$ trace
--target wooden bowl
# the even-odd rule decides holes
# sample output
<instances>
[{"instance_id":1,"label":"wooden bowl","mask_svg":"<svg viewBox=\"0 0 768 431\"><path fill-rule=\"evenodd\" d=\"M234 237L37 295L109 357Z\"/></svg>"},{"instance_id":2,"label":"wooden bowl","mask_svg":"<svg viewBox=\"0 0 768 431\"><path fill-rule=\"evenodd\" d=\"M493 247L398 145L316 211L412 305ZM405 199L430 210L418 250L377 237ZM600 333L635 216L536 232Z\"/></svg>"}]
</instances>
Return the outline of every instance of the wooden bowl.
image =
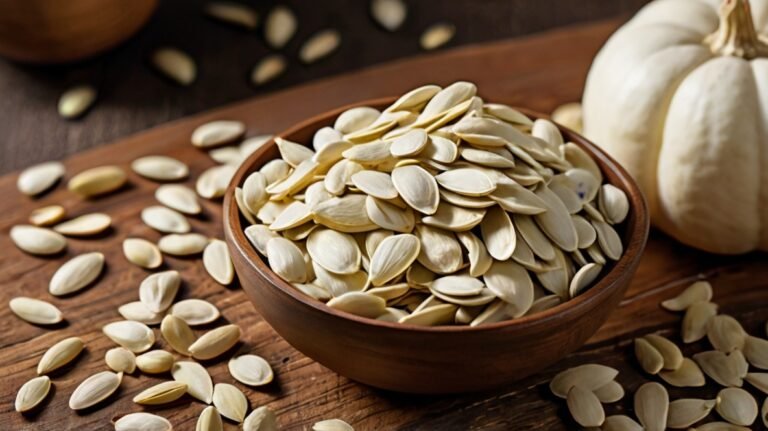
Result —
<instances>
[{"instance_id":1,"label":"wooden bowl","mask_svg":"<svg viewBox=\"0 0 768 431\"><path fill-rule=\"evenodd\" d=\"M580 347L602 324L621 299L637 267L648 236L649 220L643 196L627 172L608 156L581 136L561 127L566 138L582 147L595 158L608 182L625 191L631 204L628 218L618 229L625 246L625 253L590 289L570 301L548 310L528 317L475 327L463 326L426 327L384 322L360 317L336 310L301 293L276 275L248 241L243 232L248 223L240 216L233 197L234 187L242 184L249 174L280 155L274 142L266 144L241 165L230 185L224 201L224 232L242 287L262 317L296 349L339 374L372 386L389 390L413 393L453 393L483 390L507 384L543 369ZM294 142L309 143L318 128L331 125L339 114L353 106L387 107L394 99L389 98L370 101L327 112L299 124L278 135ZM521 110L532 117L542 116Z\"/></svg>"},{"instance_id":2,"label":"wooden bowl","mask_svg":"<svg viewBox=\"0 0 768 431\"><path fill-rule=\"evenodd\" d=\"M11 0L0 2L0 54L14 60L35 63L58 63L77 60L96 54L114 46L125 40L137 31L151 16L157 5L157 0Z\"/></svg>"}]
</instances>

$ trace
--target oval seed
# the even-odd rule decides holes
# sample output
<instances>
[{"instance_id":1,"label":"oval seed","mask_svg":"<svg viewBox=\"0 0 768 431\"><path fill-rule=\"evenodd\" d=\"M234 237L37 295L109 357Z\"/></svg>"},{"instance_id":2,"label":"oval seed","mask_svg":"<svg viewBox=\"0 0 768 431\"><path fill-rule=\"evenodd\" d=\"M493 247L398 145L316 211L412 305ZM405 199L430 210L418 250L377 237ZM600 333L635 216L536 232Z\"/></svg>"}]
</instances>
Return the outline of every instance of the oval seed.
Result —
<instances>
[{"instance_id":1,"label":"oval seed","mask_svg":"<svg viewBox=\"0 0 768 431\"><path fill-rule=\"evenodd\" d=\"M417 258L422 265L431 271L440 274L448 274L457 271L461 266L463 260L461 246L453 233L451 232L425 225L416 225L416 234L421 244Z\"/></svg>"},{"instance_id":2,"label":"oval seed","mask_svg":"<svg viewBox=\"0 0 768 431\"><path fill-rule=\"evenodd\" d=\"M65 249L68 241L60 234L51 230L29 225L17 225L12 227L9 234L11 239L18 248L28 253L38 255L50 255L58 253Z\"/></svg>"},{"instance_id":3,"label":"oval seed","mask_svg":"<svg viewBox=\"0 0 768 431\"><path fill-rule=\"evenodd\" d=\"M223 1L215 1L205 5L204 10L207 15L222 22L242 27L251 30L256 28L258 21L258 16L255 10L247 6L242 4Z\"/></svg>"},{"instance_id":4,"label":"oval seed","mask_svg":"<svg viewBox=\"0 0 768 431\"><path fill-rule=\"evenodd\" d=\"M668 394L665 388L657 382L644 383L636 392L634 399L634 405L635 413L646 431L664 431L666 427L668 414L669 404Z\"/></svg>"},{"instance_id":5,"label":"oval seed","mask_svg":"<svg viewBox=\"0 0 768 431\"><path fill-rule=\"evenodd\" d=\"M299 59L306 64L311 64L331 54L337 49L341 42L341 37L338 31L334 29L328 29L319 32L309 38L302 46L299 51Z\"/></svg>"},{"instance_id":6,"label":"oval seed","mask_svg":"<svg viewBox=\"0 0 768 431\"><path fill-rule=\"evenodd\" d=\"M758 406L754 398L746 391L740 388L725 388L718 393L716 409L719 415L732 424L744 426L749 426L753 424L758 414Z\"/></svg>"},{"instance_id":7,"label":"oval seed","mask_svg":"<svg viewBox=\"0 0 768 431\"><path fill-rule=\"evenodd\" d=\"M618 370L599 364L585 364L565 370L556 375L550 382L549 386L552 393L561 398L565 399L571 388L577 385L589 390L593 391L614 380L618 374Z\"/></svg>"},{"instance_id":8,"label":"oval seed","mask_svg":"<svg viewBox=\"0 0 768 431\"><path fill-rule=\"evenodd\" d=\"M245 419L243 423L243 431L274 431L278 430L277 420L275 414L266 406L262 406L253 410Z\"/></svg>"},{"instance_id":9,"label":"oval seed","mask_svg":"<svg viewBox=\"0 0 768 431\"><path fill-rule=\"evenodd\" d=\"M207 332L198 338L189 348L190 354L196 359L212 359L224 353L237 343L239 340L241 332L239 326L233 324L229 324L217 328Z\"/></svg>"},{"instance_id":10,"label":"oval seed","mask_svg":"<svg viewBox=\"0 0 768 431\"><path fill-rule=\"evenodd\" d=\"M608 223L617 224L624 221L629 211L629 203L626 194L620 189L610 184L605 184L601 186L599 196L598 207Z\"/></svg>"},{"instance_id":11,"label":"oval seed","mask_svg":"<svg viewBox=\"0 0 768 431\"><path fill-rule=\"evenodd\" d=\"M679 399L669 403L669 408L667 426L674 429L681 429L688 428L708 415L715 406L716 400L690 399Z\"/></svg>"},{"instance_id":12,"label":"oval seed","mask_svg":"<svg viewBox=\"0 0 768 431\"><path fill-rule=\"evenodd\" d=\"M176 295L181 284L181 278L178 272L174 270L170 270L150 275L141 282L139 289L139 299L152 312L159 313L166 310L172 303Z\"/></svg>"},{"instance_id":13,"label":"oval seed","mask_svg":"<svg viewBox=\"0 0 768 431\"><path fill-rule=\"evenodd\" d=\"M459 296L473 296L479 294L482 290L484 286L482 282L474 277L456 275L452 276L447 276L435 279L430 288L446 295Z\"/></svg>"},{"instance_id":14,"label":"oval seed","mask_svg":"<svg viewBox=\"0 0 768 431\"><path fill-rule=\"evenodd\" d=\"M645 338L636 338L634 341L635 355L643 370L649 374L655 375L660 372L664 364L664 359L660 352Z\"/></svg>"},{"instance_id":15,"label":"oval seed","mask_svg":"<svg viewBox=\"0 0 768 431\"><path fill-rule=\"evenodd\" d=\"M102 272L104 264L104 254L97 252L80 254L66 262L55 272L49 283L49 293L56 296L60 296L74 293L91 284Z\"/></svg>"},{"instance_id":16,"label":"oval seed","mask_svg":"<svg viewBox=\"0 0 768 431\"><path fill-rule=\"evenodd\" d=\"M624 395L624 390L621 384L615 381L612 381L601 387L592 392L597 396L601 403L611 403L616 402L622 399Z\"/></svg>"},{"instance_id":17,"label":"oval seed","mask_svg":"<svg viewBox=\"0 0 768 431\"><path fill-rule=\"evenodd\" d=\"M49 376L40 376L32 379L23 384L17 393L14 405L16 411L22 413L30 411L40 404L47 396L51 386L51 382Z\"/></svg>"},{"instance_id":18,"label":"oval seed","mask_svg":"<svg viewBox=\"0 0 768 431\"><path fill-rule=\"evenodd\" d=\"M684 358L679 348L665 337L655 334L649 334L644 337L663 357L663 368L667 370L678 370L682 364Z\"/></svg>"},{"instance_id":19,"label":"oval seed","mask_svg":"<svg viewBox=\"0 0 768 431\"><path fill-rule=\"evenodd\" d=\"M30 214L29 219L30 223L36 226L41 227L53 225L63 219L66 214L65 208L59 205L50 205L33 210Z\"/></svg>"},{"instance_id":20,"label":"oval seed","mask_svg":"<svg viewBox=\"0 0 768 431\"><path fill-rule=\"evenodd\" d=\"M361 258L361 252L355 240L351 235L342 233L329 229L316 229L308 236L306 245L308 253L314 262L331 272L338 274L352 274L359 270Z\"/></svg>"},{"instance_id":21,"label":"oval seed","mask_svg":"<svg viewBox=\"0 0 768 431\"><path fill-rule=\"evenodd\" d=\"M643 427L631 418L627 416L621 415L614 415L606 418L601 428L602 431L643 431Z\"/></svg>"},{"instance_id":22,"label":"oval seed","mask_svg":"<svg viewBox=\"0 0 768 431\"><path fill-rule=\"evenodd\" d=\"M212 239L205 248L203 252L203 263L206 270L213 279L225 286L231 284L234 279L234 267L232 263L228 248L224 241L217 239Z\"/></svg>"},{"instance_id":23,"label":"oval seed","mask_svg":"<svg viewBox=\"0 0 768 431\"><path fill-rule=\"evenodd\" d=\"M284 73L287 67L287 63L285 57L279 54L273 54L267 56L260 60L254 68L251 74L251 80L254 85L259 86L265 84L274 80Z\"/></svg>"},{"instance_id":24,"label":"oval seed","mask_svg":"<svg viewBox=\"0 0 768 431\"><path fill-rule=\"evenodd\" d=\"M519 317L525 314L532 305L534 298L534 288L533 283L526 269L515 262L510 260L504 261L494 261L489 270L483 275L483 279L488 288L497 296L509 305L508 311L512 317Z\"/></svg>"},{"instance_id":25,"label":"oval seed","mask_svg":"<svg viewBox=\"0 0 768 431\"><path fill-rule=\"evenodd\" d=\"M58 102L58 112L60 116L66 119L73 119L79 117L89 109L95 101L97 94L95 88L89 85L81 85L69 89L62 94Z\"/></svg>"},{"instance_id":26,"label":"oval seed","mask_svg":"<svg viewBox=\"0 0 768 431\"><path fill-rule=\"evenodd\" d=\"M149 349L155 343L155 337L153 331L143 323L126 320L109 323L102 328L103 333L114 342L127 349L135 353L140 353Z\"/></svg>"},{"instance_id":27,"label":"oval seed","mask_svg":"<svg viewBox=\"0 0 768 431\"><path fill-rule=\"evenodd\" d=\"M259 356L249 354L239 356L230 360L228 364L229 371L233 378L244 384L251 386L262 386L270 383L273 379L273 372L268 362Z\"/></svg>"},{"instance_id":28,"label":"oval seed","mask_svg":"<svg viewBox=\"0 0 768 431\"><path fill-rule=\"evenodd\" d=\"M710 283L706 281L697 281L690 285L682 292L674 298L666 300L661 303L661 306L670 311L685 311L692 305L697 302L702 301L707 302L711 301L713 294L712 288Z\"/></svg>"},{"instance_id":29,"label":"oval seed","mask_svg":"<svg viewBox=\"0 0 768 431\"><path fill-rule=\"evenodd\" d=\"M223 383L217 383L214 387L212 400L214 405L223 416L235 422L240 423L244 420L248 407L248 402L244 394L234 385Z\"/></svg>"},{"instance_id":30,"label":"oval seed","mask_svg":"<svg viewBox=\"0 0 768 431\"><path fill-rule=\"evenodd\" d=\"M142 210L141 215L142 221L148 226L160 232L167 233L188 233L191 228L186 218L181 214L169 208L161 206L150 206Z\"/></svg>"},{"instance_id":31,"label":"oval seed","mask_svg":"<svg viewBox=\"0 0 768 431\"><path fill-rule=\"evenodd\" d=\"M307 281L307 267L301 250L291 241L281 237L277 237L270 239L267 243L267 256L270 267L278 276L289 282L303 283Z\"/></svg>"},{"instance_id":32,"label":"oval seed","mask_svg":"<svg viewBox=\"0 0 768 431\"><path fill-rule=\"evenodd\" d=\"M171 423L166 419L160 416L143 412L136 413L131 413L124 416L114 422L115 431L171 431L173 428Z\"/></svg>"},{"instance_id":33,"label":"oval seed","mask_svg":"<svg viewBox=\"0 0 768 431\"><path fill-rule=\"evenodd\" d=\"M168 344L176 351L184 355L190 355L189 347L196 341L196 337L192 330L184 321L177 317L169 314L162 319L160 330L163 337Z\"/></svg>"},{"instance_id":34,"label":"oval seed","mask_svg":"<svg viewBox=\"0 0 768 431\"><path fill-rule=\"evenodd\" d=\"M176 181L181 180L187 177L189 173L189 169L185 163L171 157L160 155L150 155L135 159L131 164L132 170L138 174L146 178L157 181Z\"/></svg>"},{"instance_id":35,"label":"oval seed","mask_svg":"<svg viewBox=\"0 0 768 431\"><path fill-rule=\"evenodd\" d=\"M216 407L212 406L207 406L201 413L196 424L196 428L195 431L223 431L223 423L220 415Z\"/></svg>"},{"instance_id":36,"label":"oval seed","mask_svg":"<svg viewBox=\"0 0 768 431\"><path fill-rule=\"evenodd\" d=\"M751 336L747 336L743 350L744 355L750 364L757 368L764 369L768 369L768 340L763 339Z\"/></svg>"},{"instance_id":37,"label":"oval seed","mask_svg":"<svg viewBox=\"0 0 768 431\"><path fill-rule=\"evenodd\" d=\"M742 373L742 369L746 369L747 364L742 354L738 351L728 354L718 351L707 351L694 354L693 358L705 374L723 386L733 386L740 387L743 383L743 378L747 372Z\"/></svg>"},{"instance_id":38,"label":"oval seed","mask_svg":"<svg viewBox=\"0 0 768 431\"><path fill-rule=\"evenodd\" d=\"M439 23L431 26L425 30L420 39L420 46L425 50L434 50L448 43L453 37L456 30L454 25L447 23Z\"/></svg>"},{"instance_id":39,"label":"oval seed","mask_svg":"<svg viewBox=\"0 0 768 431\"><path fill-rule=\"evenodd\" d=\"M56 225L52 229L61 234L69 236L86 236L99 234L109 228L111 224L111 219L108 215L101 213L92 213L90 214L86 214Z\"/></svg>"},{"instance_id":40,"label":"oval seed","mask_svg":"<svg viewBox=\"0 0 768 431\"><path fill-rule=\"evenodd\" d=\"M143 268L152 269L159 267L162 263L162 256L158 247L154 244L142 238L128 238L123 241L123 252L127 260L132 263Z\"/></svg>"},{"instance_id":41,"label":"oval seed","mask_svg":"<svg viewBox=\"0 0 768 431\"><path fill-rule=\"evenodd\" d=\"M706 336L708 324L709 320L717 314L717 305L709 302L702 301L698 301L689 306L686 310L681 329L682 337L684 343L691 343L699 340Z\"/></svg>"},{"instance_id":42,"label":"oval seed","mask_svg":"<svg viewBox=\"0 0 768 431\"><path fill-rule=\"evenodd\" d=\"M509 216L504 210L499 207L493 207L488 210L480 225L481 234L489 253L494 259L501 261L508 260L512 255L516 246L516 235L514 227Z\"/></svg>"},{"instance_id":43,"label":"oval seed","mask_svg":"<svg viewBox=\"0 0 768 431\"><path fill-rule=\"evenodd\" d=\"M142 405L162 405L177 400L187 392L187 384L175 381L166 381L148 388L133 397L133 402Z\"/></svg>"},{"instance_id":44,"label":"oval seed","mask_svg":"<svg viewBox=\"0 0 768 431\"><path fill-rule=\"evenodd\" d=\"M9 306L11 310L15 314L22 319L31 323L45 325L57 324L63 320L63 316L60 310L55 306L45 301L37 299L25 297L15 297L9 301Z\"/></svg>"},{"instance_id":45,"label":"oval seed","mask_svg":"<svg viewBox=\"0 0 768 431\"><path fill-rule=\"evenodd\" d=\"M168 47L155 50L151 57L151 61L157 70L170 79L181 85L188 86L195 80L197 71L195 62L188 54L175 48Z\"/></svg>"},{"instance_id":46,"label":"oval seed","mask_svg":"<svg viewBox=\"0 0 768 431\"><path fill-rule=\"evenodd\" d=\"M717 350L727 353L737 350L743 350L747 335L739 322L731 316L725 315L717 315L708 320L707 327L707 337L713 347Z\"/></svg>"},{"instance_id":47,"label":"oval seed","mask_svg":"<svg viewBox=\"0 0 768 431\"><path fill-rule=\"evenodd\" d=\"M602 406L599 400L592 391L583 388L577 385L572 387L568 392L567 403L569 410L574 420L582 426L587 427L598 427L602 425L605 419L605 414Z\"/></svg>"},{"instance_id":48,"label":"oval seed","mask_svg":"<svg viewBox=\"0 0 768 431\"><path fill-rule=\"evenodd\" d=\"M470 196L485 196L491 194L497 187L495 183L484 173L478 169L464 168L460 168L444 172L436 176L435 179L440 186L455 193Z\"/></svg>"},{"instance_id":49,"label":"oval seed","mask_svg":"<svg viewBox=\"0 0 768 431\"><path fill-rule=\"evenodd\" d=\"M149 325L159 324L163 317L163 313L158 313L150 311L142 301L135 301L121 305L118 310L121 316L127 320L132 320Z\"/></svg>"},{"instance_id":50,"label":"oval seed","mask_svg":"<svg viewBox=\"0 0 768 431\"><path fill-rule=\"evenodd\" d=\"M402 0L373 0L371 3L371 14L377 23L389 31L395 31L401 26L405 19L407 14L407 8L405 4Z\"/></svg>"},{"instance_id":51,"label":"oval seed","mask_svg":"<svg viewBox=\"0 0 768 431\"><path fill-rule=\"evenodd\" d=\"M237 170L237 167L232 165L221 165L211 167L202 173L198 178L195 185L196 192L200 196L207 199L213 199L223 196L229 183Z\"/></svg>"},{"instance_id":52,"label":"oval seed","mask_svg":"<svg viewBox=\"0 0 768 431\"><path fill-rule=\"evenodd\" d=\"M356 315L371 318L375 318L384 313L386 308L386 302L381 298L377 296L362 292L347 292L328 301L327 306Z\"/></svg>"},{"instance_id":53,"label":"oval seed","mask_svg":"<svg viewBox=\"0 0 768 431\"><path fill-rule=\"evenodd\" d=\"M393 279L407 270L420 253L420 241L416 236L409 234L403 234L386 237L376 248L371 259L369 271L369 278L371 283L375 286L380 286Z\"/></svg>"},{"instance_id":54,"label":"oval seed","mask_svg":"<svg viewBox=\"0 0 768 431\"><path fill-rule=\"evenodd\" d=\"M156 374L162 373L170 371L174 363L174 358L172 354L164 350L152 350L137 356L135 360L137 366L143 373Z\"/></svg>"},{"instance_id":55,"label":"oval seed","mask_svg":"<svg viewBox=\"0 0 768 431\"><path fill-rule=\"evenodd\" d=\"M43 355L38 363L37 370L37 375L43 375L62 367L72 361L84 349L84 342L78 337L70 337L58 342L49 348Z\"/></svg>"},{"instance_id":56,"label":"oval seed","mask_svg":"<svg viewBox=\"0 0 768 431\"><path fill-rule=\"evenodd\" d=\"M36 196L49 189L61 179L65 173L65 168L63 164L57 161L50 161L34 165L27 168L22 171L17 180L17 187L20 192L29 196Z\"/></svg>"},{"instance_id":57,"label":"oval seed","mask_svg":"<svg viewBox=\"0 0 768 431\"><path fill-rule=\"evenodd\" d=\"M210 241L205 235L194 233L188 233L186 234L171 234L161 237L157 245L161 252L176 256L186 256L201 254Z\"/></svg>"},{"instance_id":58,"label":"oval seed","mask_svg":"<svg viewBox=\"0 0 768 431\"><path fill-rule=\"evenodd\" d=\"M297 21L293 12L287 6L279 5L273 8L269 13L265 21L265 25L264 29L265 39L272 48L277 49L283 48L294 35L297 28Z\"/></svg>"},{"instance_id":59,"label":"oval seed","mask_svg":"<svg viewBox=\"0 0 768 431\"><path fill-rule=\"evenodd\" d=\"M82 171L69 180L68 185L69 190L83 197L88 198L108 193L116 190L123 186L127 180L127 176L125 172L122 168L115 166L102 166Z\"/></svg>"},{"instance_id":60,"label":"oval seed","mask_svg":"<svg viewBox=\"0 0 768 431\"><path fill-rule=\"evenodd\" d=\"M427 215L433 214L437 209L439 202L439 195L436 178L420 167L414 165L395 168L392 172L392 181L399 194L408 205L414 209Z\"/></svg>"},{"instance_id":61,"label":"oval seed","mask_svg":"<svg viewBox=\"0 0 768 431\"><path fill-rule=\"evenodd\" d=\"M115 372L133 373L136 367L136 358L134 353L122 347L116 347L118 348L113 348L107 351L105 355L105 362L110 369Z\"/></svg>"},{"instance_id":62,"label":"oval seed","mask_svg":"<svg viewBox=\"0 0 768 431\"><path fill-rule=\"evenodd\" d=\"M180 361L173 364L171 371L174 380L187 385L187 393L191 396L207 404L211 404L213 393L213 384L210 376L204 367L196 362L186 361Z\"/></svg>"},{"instance_id":63,"label":"oval seed","mask_svg":"<svg viewBox=\"0 0 768 431\"><path fill-rule=\"evenodd\" d=\"M171 184L169 185L161 185L155 192L155 197L157 201L169 208L184 214L195 215L200 214L202 210L196 196L194 191L186 186L182 185Z\"/></svg>"},{"instance_id":64,"label":"oval seed","mask_svg":"<svg viewBox=\"0 0 768 431\"><path fill-rule=\"evenodd\" d=\"M673 386L680 387L699 387L704 386L706 382L704 375L698 365L692 360L688 358L684 358L679 368L673 371L663 370L658 374L664 381Z\"/></svg>"},{"instance_id":65,"label":"oval seed","mask_svg":"<svg viewBox=\"0 0 768 431\"><path fill-rule=\"evenodd\" d=\"M220 314L219 310L212 304L204 300L198 299L187 299L175 303L170 308L169 313L183 320L190 326L209 324L219 318Z\"/></svg>"},{"instance_id":66,"label":"oval seed","mask_svg":"<svg viewBox=\"0 0 768 431\"><path fill-rule=\"evenodd\" d=\"M81 410L92 406L107 398L116 391L121 382L123 373L114 373L110 371L104 371L93 375L85 380L75 389L70 398L69 403L69 407L73 410Z\"/></svg>"}]
</instances>

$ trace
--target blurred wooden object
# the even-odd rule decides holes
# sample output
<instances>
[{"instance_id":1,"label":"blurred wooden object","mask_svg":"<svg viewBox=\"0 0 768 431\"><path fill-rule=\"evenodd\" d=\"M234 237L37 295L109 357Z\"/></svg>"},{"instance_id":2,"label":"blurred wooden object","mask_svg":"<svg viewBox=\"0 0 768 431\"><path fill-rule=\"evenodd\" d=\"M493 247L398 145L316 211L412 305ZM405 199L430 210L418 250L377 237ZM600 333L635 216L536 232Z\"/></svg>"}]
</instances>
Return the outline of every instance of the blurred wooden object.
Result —
<instances>
[{"instance_id":1,"label":"blurred wooden object","mask_svg":"<svg viewBox=\"0 0 768 431\"><path fill-rule=\"evenodd\" d=\"M59 63L82 59L103 51L120 43L135 33L151 16L157 5L157 0L1 0L0 5L0 54L13 60L36 63Z\"/></svg>"}]
</instances>

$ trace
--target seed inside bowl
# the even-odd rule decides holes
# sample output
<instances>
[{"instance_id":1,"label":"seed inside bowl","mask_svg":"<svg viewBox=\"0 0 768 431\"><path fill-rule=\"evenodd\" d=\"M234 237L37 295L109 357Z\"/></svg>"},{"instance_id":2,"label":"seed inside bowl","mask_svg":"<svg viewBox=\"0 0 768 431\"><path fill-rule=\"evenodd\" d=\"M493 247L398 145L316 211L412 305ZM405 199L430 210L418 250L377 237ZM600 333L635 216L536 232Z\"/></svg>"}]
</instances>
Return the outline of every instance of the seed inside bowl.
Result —
<instances>
[{"instance_id":1,"label":"seed inside bowl","mask_svg":"<svg viewBox=\"0 0 768 431\"><path fill-rule=\"evenodd\" d=\"M616 227L625 221L629 204L624 192L613 184L606 188L597 164L585 150L567 141L555 124L545 119L533 120L509 106L485 103L471 82L457 82L444 88L431 85L411 90L383 111L370 107L355 107L341 114L333 126L319 129L313 142L324 141L323 146L277 138L280 156L244 179L239 206L245 222L247 233L264 232L247 236L277 274L300 291L333 307L359 316L419 325L478 325L523 317L558 305L588 291L606 272L605 266L621 257L624 247ZM271 175L276 162L287 169L284 176Z\"/></svg>"}]
</instances>

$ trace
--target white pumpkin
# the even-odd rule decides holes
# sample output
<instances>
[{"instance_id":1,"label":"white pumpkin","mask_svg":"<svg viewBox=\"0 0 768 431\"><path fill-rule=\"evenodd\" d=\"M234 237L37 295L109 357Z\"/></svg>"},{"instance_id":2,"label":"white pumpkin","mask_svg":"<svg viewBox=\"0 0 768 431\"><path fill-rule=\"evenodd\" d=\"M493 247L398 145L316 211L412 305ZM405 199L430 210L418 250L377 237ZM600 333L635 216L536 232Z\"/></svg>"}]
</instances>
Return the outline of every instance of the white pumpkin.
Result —
<instances>
[{"instance_id":1,"label":"white pumpkin","mask_svg":"<svg viewBox=\"0 0 768 431\"><path fill-rule=\"evenodd\" d=\"M645 7L630 21L613 35L595 59L588 77L583 101L584 133L612 155L634 176L646 195L655 225L682 242L711 252L733 254L759 249L768 251L768 43L768 0L726 0L721 4L715 0L656 0Z\"/></svg>"}]
</instances>

